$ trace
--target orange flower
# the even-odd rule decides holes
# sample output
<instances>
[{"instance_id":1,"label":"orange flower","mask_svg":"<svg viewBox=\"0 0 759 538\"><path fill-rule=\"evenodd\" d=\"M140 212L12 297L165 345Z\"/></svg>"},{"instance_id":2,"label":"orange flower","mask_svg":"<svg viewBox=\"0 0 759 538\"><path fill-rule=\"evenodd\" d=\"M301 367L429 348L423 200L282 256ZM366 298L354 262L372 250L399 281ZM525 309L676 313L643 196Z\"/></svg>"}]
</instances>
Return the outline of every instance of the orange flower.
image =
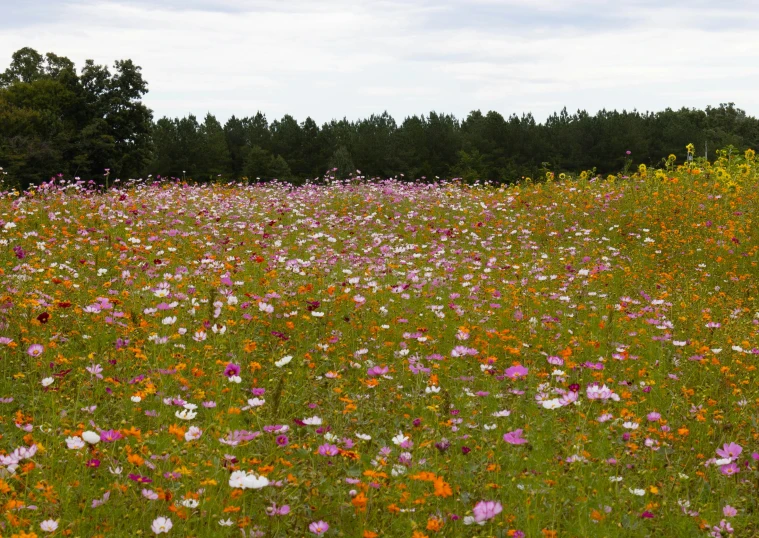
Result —
<instances>
[{"instance_id":1,"label":"orange flower","mask_svg":"<svg viewBox=\"0 0 759 538\"><path fill-rule=\"evenodd\" d=\"M452 489L449 484L442 479L442 477L438 477L433 481L434 489L434 495L438 497L449 497L453 495Z\"/></svg>"},{"instance_id":2,"label":"orange flower","mask_svg":"<svg viewBox=\"0 0 759 538\"><path fill-rule=\"evenodd\" d=\"M426 529L435 532L441 531L444 525L444 521L440 519L434 518L430 518L427 523Z\"/></svg>"},{"instance_id":3,"label":"orange flower","mask_svg":"<svg viewBox=\"0 0 759 538\"><path fill-rule=\"evenodd\" d=\"M351 500L351 504L355 507L356 510L360 512L365 512L368 500L364 493L360 492Z\"/></svg>"}]
</instances>

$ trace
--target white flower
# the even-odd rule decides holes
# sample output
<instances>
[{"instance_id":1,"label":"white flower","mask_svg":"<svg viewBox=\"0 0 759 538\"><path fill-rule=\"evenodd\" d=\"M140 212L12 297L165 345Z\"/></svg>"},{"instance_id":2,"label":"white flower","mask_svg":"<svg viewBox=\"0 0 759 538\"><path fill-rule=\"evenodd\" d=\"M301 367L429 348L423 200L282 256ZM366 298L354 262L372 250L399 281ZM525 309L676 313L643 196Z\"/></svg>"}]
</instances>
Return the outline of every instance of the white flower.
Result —
<instances>
[{"instance_id":1,"label":"white flower","mask_svg":"<svg viewBox=\"0 0 759 538\"><path fill-rule=\"evenodd\" d=\"M491 430L496 429L497 425L495 424L486 425L488 424L484 425L484 429L487 430Z\"/></svg>"},{"instance_id":2,"label":"white flower","mask_svg":"<svg viewBox=\"0 0 759 538\"><path fill-rule=\"evenodd\" d=\"M186 441L188 442L199 439L202 434L202 430L195 426L191 426L185 434L184 436Z\"/></svg>"},{"instance_id":3,"label":"white flower","mask_svg":"<svg viewBox=\"0 0 759 538\"><path fill-rule=\"evenodd\" d=\"M230 487L238 489L261 489L269 484L269 480L263 476L258 476L253 473L248 474L244 471L236 471L231 474L229 481Z\"/></svg>"},{"instance_id":4,"label":"white flower","mask_svg":"<svg viewBox=\"0 0 759 538\"><path fill-rule=\"evenodd\" d=\"M285 356L281 359L275 362L275 365L280 368L286 365L291 361L293 357L289 355Z\"/></svg>"},{"instance_id":5,"label":"white flower","mask_svg":"<svg viewBox=\"0 0 759 538\"><path fill-rule=\"evenodd\" d=\"M611 476L613 477L609 477L609 479L610 481L615 483L620 482L623 480L623 477L619 476Z\"/></svg>"},{"instance_id":6,"label":"white flower","mask_svg":"<svg viewBox=\"0 0 759 538\"><path fill-rule=\"evenodd\" d=\"M258 307L259 305L259 310L262 312L269 313L273 313L274 309L274 307L273 306L263 302L259 302Z\"/></svg>"},{"instance_id":7,"label":"white flower","mask_svg":"<svg viewBox=\"0 0 759 538\"><path fill-rule=\"evenodd\" d=\"M506 417L510 416L511 412L507 410L502 410L492 413L493 418L494 417Z\"/></svg>"},{"instance_id":8,"label":"white flower","mask_svg":"<svg viewBox=\"0 0 759 538\"><path fill-rule=\"evenodd\" d=\"M194 419L197 415L197 412L191 410L185 409L181 410L183 411L176 411L175 414L176 417L182 420L190 420Z\"/></svg>"},{"instance_id":9,"label":"white flower","mask_svg":"<svg viewBox=\"0 0 759 538\"><path fill-rule=\"evenodd\" d=\"M42 379L41 383L43 387L47 387L53 384L54 382L54 378L52 377L47 377L43 379Z\"/></svg>"},{"instance_id":10,"label":"white flower","mask_svg":"<svg viewBox=\"0 0 759 538\"><path fill-rule=\"evenodd\" d=\"M714 464L718 466L728 465L732 462L732 458L725 458L721 459L714 460Z\"/></svg>"},{"instance_id":11,"label":"white flower","mask_svg":"<svg viewBox=\"0 0 759 538\"><path fill-rule=\"evenodd\" d=\"M553 409L557 409L561 407L562 407L560 400L557 398L553 398L555 399L544 400L541 404L543 408L552 410Z\"/></svg>"},{"instance_id":12,"label":"white flower","mask_svg":"<svg viewBox=\"0 0 759 538\"><path fill-rule=\"evenodd\" d=\"M197 331L196 331L193 337L193 340L200 342L206 340L207 336L205 332L206 331L199 330Z\"/></svg>"},{"instance_id":13,"label":"white flower","mask_svg":"<svg viewBox=\"0 0 759 538\"><path fill-rule=\"evenodd\" d=\"M199 506L199 502L197 500L193 499L186 499L182 501L181 500L181 505L185 507L193 509L198 507Z\"/></svg>"},{"instance_id":14,"label":"white flower","mask_svg":"<svg viewBox=\"0 0 759 538\"><path fill-rule=\"evenodd\" d=\"M241 383L241 377L236 375L232 375L234 376L230 376L227 378L228 382L234 383L238 384Z\"/></svg>"},{"instance_id":15,"label":"white flower","mask_svg":"<svg viewBox=\"0 0 759 538\"><path fill-rule=\"evenodd\" d=\"M372 439L370 435L358 433L354 435L360 439L366 441L368 441Z\"/></svg>"},{"instance_id":16,"label":"white flower","mask_svg":"<svg viewBox=\"0 0 759 538\"><path fill-rule=\"evenodd\" d=\"M172 529L173 525L170 519L165 517L157 517L153 522L150 529L156 534L167 533Z\"/></svg>"},{"instance_id":17,"label":"white flower","mask_svg":"<svg viewBox=\"0 0 759 538\"><path fill-rule=\"evenodd\" d=\"M50 532L54 532L58 527L58 522L55 520L50 519L48 520L42 521L40 524L40 528L42 531L50 533Z\"/></svg>"},{"instance_id":18,"label":"white flower","mask_svg":"<svg viewBox=\"0 0 759 538\"><path fill-rule=\"evenodd\" d=\"M307 418L302 421L307 425L320 425L322 424L322 420L321 418L317 416L312 416L314 417Z\"/></svg>"},{"instance_id":19,"label":"white flower","mask_svg":"<svg viewBox=\"0 0 759 538\"><path fill-rule=\"evenodd\" d=\"M396 436L392 438L392 442L396 445L400 445L406 441L408 441L410 438L401 432L398 432L400 433Z\"/></svg>"},{"instance_id":20,"label":"white flower","mask_svg":"<svg viewBox=\"0 0 759 538\"><path fill-rule=\"evenodd\" d=\"M225 520L219 520L218 524L221 526L225 527L229 527L235 524L234 523L231 519L227 519Z\"/></svg>"},{"instance_id":21,"label":"white flower","mask_svg":"<svg viewBox=\"0 0 759 538\"><path fill-rule=\"evenodd\" d=\"M265 403L265 399L260 399L256 397L257 398L249 399L248 398L247 402L250 407L256 407L263 406Z\"/></svg>"},{"instance_id":22,"label":"white flower","mask_svg":"<svg viewBox=\"0 0 759 538\"><path fill-rule=\"evenodd\" d=\"M634 430L638 429L639 425L638 423L628 421L623 423L623 427L627 429Z\"/></svg>"},{"instance_id":23,"label":"white flower","mask_svg":"<svg viewBox=\"0 0 759 538\"><path fill-rule=\"evenodd\" d=\"M142 398L140 396L136 395L130 398L132 402L137 403L141 402Z\"/></svg>"},{"instance_id":24,"label":"white flower","mask_svg":"<svg viewBox=\"0 0 759 538\"><path fill-rule=\"evenodd\" d=\"M324 438L329 442L334 442L338 440L339 438L335 435L329 432L328 432L324 434Z\"/></svg>"},{"instance_id":25,"label":"white flower","mask_svg":"<svg viewBox=\"0 0 759 538\"><path fill-rule=\"evenodd\" d=\"M110 467L109 465L109 472L114 475L120 475L122 472L122 468L120 467Z\"/></svg>"},{"instance_id":26,"label":"white flower","mask_svg":"<svg viewBox=\"0 0 759 538\"><path fill-rule=\"evenodd\" d=\"M645 494L645 490L643 489L638 489L628 488L631 494L638 496L644 496Z\"/></svg>"},{"instance_id":27,"label":"white flower","mask_svg":"<svg viewBox=\"0 0 759 538\"><path fill-rule=\"evenodd\" d=\"M162 323L164 325L170 325L174 324L177 320L176 316L170 316L163 318Z\"/></svg>"},{"instance_id":28,"label":"white flower","mask_svg":"<svg viewBox=\"0 0 759 538\"><path fill-rule=\"evenodd\" d=\"M229 486L233 488L240 489L244 489L244 480L247 474L245 471L235 471L230 475L229 482Z\"/></svg>"},{"instance_id":29,"label":"white flower","mask_svg":"<svg viewBox=\"0 0 759 538\"><path fill-rule=\"evenodd\" d=\"M325 313L317 311L312 311L311 314L314 317L323 317Z\"/></svg>"},{"instance_id":30,"label":"white flower","mask_svg":"<svg viewBox=\"0 0 759 538\"><path fill-rule=\"evenodd\" d=\"M425 393L429 394L434 393L439 393L441 389L437 386L433 385L425 388Z\"/></svg>"},{"instance_id":31,"label":"white flower","mask_svg":"<svg viewBox=\"0 0 759 538\"><path fill-rule=\"evenodd\" d=\"M67 448L72 449L78 450L86 446L84 441L78 436L68 437L66 439ZM99 440L99 435L98 438Z\"/></svg>"},{"instance_id":32,"label":"white flower","mask_svg":"<svg viewBox=\"0 0 759 538\"><path fill-rule=\"evenodd\" d=\"M99 434L95 432L91 431L85 431L82 435L82 439L88 443L92 445L97 444L101 440Z\"/></svg>"}]
</instances>

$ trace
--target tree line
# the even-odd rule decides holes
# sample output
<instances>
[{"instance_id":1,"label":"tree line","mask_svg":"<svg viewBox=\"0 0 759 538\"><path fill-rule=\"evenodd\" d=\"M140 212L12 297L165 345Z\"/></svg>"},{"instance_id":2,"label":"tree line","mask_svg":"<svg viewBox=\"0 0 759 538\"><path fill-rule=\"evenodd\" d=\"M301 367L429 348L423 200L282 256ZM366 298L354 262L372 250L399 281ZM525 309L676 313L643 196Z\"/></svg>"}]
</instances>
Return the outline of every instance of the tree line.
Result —
<instances>
[{"instance_id":1,"label":"tree line","mask_svg":"<svg viewBox=\"0 0 759 538\"><path fill-rule=\"evenodd\" d=\"M583 110L570 114L566 108L540 123L530 113L505 117L497 112L472 111L463 121L449 114L435 112L405 118L400 124L386 112L356 121L333 120L320 126L310 117L300 122L289 115L270 121L260 112L250 117L231 117L223 124L210 112L201 120L194 116L155 119L142 100L148 89L140 68L130 60L116 61L111 69L88 60L79 71L70 59L51 53L43 55L28 47L14 53L9 67L0 75L0 167L23 186L59 175L103 182L104 174L125 179L158 175L205 181L218 179L281 180L297 182L329 175L344 178L360 169L363 176L429 180L456 177L469 181L513 182L523 177L538 177L547 170L574 172L595 169L602 174L620 171L630 151L635 162L655 166L670 154L683 156L685 144L694 143L698 153L731 145L742 148L759 146L759 121L731 103L703 109L668 109L657 112L602 110L592 115Z\"/></svg>"}]
</instances>

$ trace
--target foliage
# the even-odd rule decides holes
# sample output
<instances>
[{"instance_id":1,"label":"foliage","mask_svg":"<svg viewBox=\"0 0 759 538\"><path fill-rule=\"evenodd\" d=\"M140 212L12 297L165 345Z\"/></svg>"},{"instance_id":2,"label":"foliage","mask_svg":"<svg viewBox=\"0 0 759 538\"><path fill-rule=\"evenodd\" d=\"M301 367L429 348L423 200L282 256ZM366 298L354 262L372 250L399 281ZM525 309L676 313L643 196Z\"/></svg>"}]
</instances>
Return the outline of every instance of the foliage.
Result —
<instances>
[{"instance_id":1,"label":"foliage","mask_svg":"<svg viewBox=\"0 0 759 538\"><path fill-rule=\"evenodd\" d=\"M129 60L114 62L114 72L89 60L77 75L73 61L48 52L44 57L32 49L26 47L14 53L10 67L0 76L0 164L23 185L48 179L57 174L74 175L89 179L102 177L107 168L118 177L138 177L149 161L152 114L139 100L148 90L139 67Z\"/></svg>"}]
</instances>

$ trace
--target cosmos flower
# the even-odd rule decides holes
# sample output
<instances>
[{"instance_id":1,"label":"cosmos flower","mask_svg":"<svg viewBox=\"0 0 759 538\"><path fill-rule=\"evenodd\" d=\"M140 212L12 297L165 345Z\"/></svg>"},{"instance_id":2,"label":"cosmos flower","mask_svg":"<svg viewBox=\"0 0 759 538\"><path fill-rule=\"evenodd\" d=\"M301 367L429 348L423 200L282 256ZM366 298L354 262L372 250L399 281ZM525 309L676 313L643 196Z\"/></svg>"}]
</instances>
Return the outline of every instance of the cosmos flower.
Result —
<instances>
[{"instance_id":1,"label":"cosmos flower","mask_svg":"<svg viewBox=\"0 0 759 538\"><path fill-rule=\"evenodd\" d=\"M320 521L310 523L309 527L309 531L314 534L320 536L326 533L330 528L329 524L324 521L320 520Z\"/></svg>"},{"instance_id":2,"label":"cosmos flower","mask_svg":"<svg viewBox=\"0 0 759 538\"><path fill-rule=\"evenodd\" d=\"M503 508L500 502L496 501L480 501L473 507L474 523L483 524L488 520L493 518L502 512Z\"/></svg>"},{"instance_id":3,"label":"cosmos flower","mask_svg":"<svg viewBox=\"0 0 759 538\"><path fill-rule=\"evenodd\" d=\"M503 440L507 443L514 445L519 445L528 443L528 441L521 437L523 431L522 429L518 429L511 432L509 432L503 435Z\"/></svg>"},{"instance_id":4,"label":"cosmos flower","mask_svg":"<svg viewBox=\"0 0 759 538\"><path fill-rule=\"evenodd\" d=\"M158 517L151 523L151 529L156 535L164 533L168 533L172 529L173 525L170 519L165 517Z\"/></svg>"}]
</instances>

